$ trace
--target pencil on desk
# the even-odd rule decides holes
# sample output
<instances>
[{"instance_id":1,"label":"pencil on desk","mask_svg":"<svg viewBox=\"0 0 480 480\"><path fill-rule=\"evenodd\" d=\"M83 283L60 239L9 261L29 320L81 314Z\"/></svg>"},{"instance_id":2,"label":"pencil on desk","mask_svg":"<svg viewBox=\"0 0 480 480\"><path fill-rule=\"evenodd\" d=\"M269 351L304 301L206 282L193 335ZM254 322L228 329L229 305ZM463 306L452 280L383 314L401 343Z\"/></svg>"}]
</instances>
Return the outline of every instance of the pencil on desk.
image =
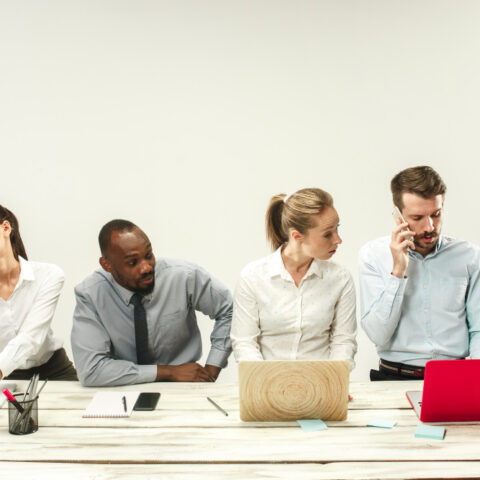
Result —
<instances>
[{"instance_id":1,"label":"pencil on desk","mask_svg":"<svg viewBox=\"0 0 480 480\"><path fill-rule=\"evenodd\" d=\"M206 397L209 402L213 405L226 416L228 416L228 413L215 402L210 398L208 397Z\"/></svg>"}]
</instances>

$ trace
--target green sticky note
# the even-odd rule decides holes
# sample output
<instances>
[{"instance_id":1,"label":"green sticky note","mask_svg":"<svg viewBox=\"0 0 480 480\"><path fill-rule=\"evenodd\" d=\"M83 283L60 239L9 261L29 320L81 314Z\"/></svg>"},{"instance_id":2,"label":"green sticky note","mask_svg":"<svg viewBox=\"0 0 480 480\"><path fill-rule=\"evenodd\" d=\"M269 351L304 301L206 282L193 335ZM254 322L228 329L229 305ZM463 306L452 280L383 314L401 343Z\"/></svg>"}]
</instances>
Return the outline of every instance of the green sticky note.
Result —
<instances>
[{"instance_id":1,"label":"green sticky note","mask_svg":"<svg viewBox=\"0 0 480 480\"><path fill-rule=\"evenodd\" d=\"M389 429L393 428L396 424L398 422L389 420L381 419L375 418L377 419L372 419L368 422L367 426L372 427L382 428Z\"/></svg>"},{"instance_id":2,"label":"green sticky note","mask_svg":"<svg viewBox=\"0 0 480 480\"><path fill-rule=\"evenodd\" d=\"M307 419L305 420L297 420L297 422L300 426L304 432L321 431L326 430L329 428L327 426L322 420L318 419Z\"/></svg>"},{"instance_id":3,"label":"green sticky note","mask_svg":"<svg viewBox=\"0 0 480 480\"><path fill-rule=\"evenodd\" d=\"M425 438L432 439L443 440L445 435L445 427L439 426L434 426L419 424L415 431L415 438Z\"/></svg>"}]
</instances>

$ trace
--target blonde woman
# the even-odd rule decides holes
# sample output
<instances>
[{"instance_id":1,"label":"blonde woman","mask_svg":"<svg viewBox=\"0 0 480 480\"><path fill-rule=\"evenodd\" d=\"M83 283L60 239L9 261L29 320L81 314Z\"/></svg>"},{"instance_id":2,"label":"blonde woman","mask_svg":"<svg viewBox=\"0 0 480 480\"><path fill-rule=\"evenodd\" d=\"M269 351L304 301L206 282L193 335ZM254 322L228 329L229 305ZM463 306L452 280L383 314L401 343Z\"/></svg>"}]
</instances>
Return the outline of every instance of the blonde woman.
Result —
<instances>
[{"instance_id":1,"label":"blonde woman","mask_svg":"<svg viewBox=\"0 0 480 480\"><path fill-rule=\"evenodd\" d=\"M281 194L272 197L266 215L266 233L274 252L268 256L247 265L243 270L235 292L231 337L235 357L238 362L246 360L348 360L352 369L357 346L356 341L355 289L350 273L343 267L330 260L342 242L338 232L339 220L331 195L319 188L306 188L288 196Z\"/></svg>"}]
</instances>

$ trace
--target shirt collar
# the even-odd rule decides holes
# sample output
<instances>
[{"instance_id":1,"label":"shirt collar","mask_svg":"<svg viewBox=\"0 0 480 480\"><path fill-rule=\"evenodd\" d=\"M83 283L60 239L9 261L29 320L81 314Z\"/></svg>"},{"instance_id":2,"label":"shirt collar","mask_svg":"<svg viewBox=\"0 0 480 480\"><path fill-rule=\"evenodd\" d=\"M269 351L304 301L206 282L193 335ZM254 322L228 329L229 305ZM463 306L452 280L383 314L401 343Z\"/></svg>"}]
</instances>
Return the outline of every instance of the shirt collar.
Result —
<instances>
[{"instance_id":1,"label":"shirt collar","mask_svg":"<svg viewBox=\"0 0 480 480\"><path fill-rule=\"evenodd\" d=\"M269 273L271 278L278 276L285 280L289 281L293 281L293 280L289 272L285 268L281 254L281 252L283 245L270 255L269 269ZM313 260L307 272L303 278L307 278L312 275L316 275L320 278L323 278L323 273L321 267L321 260L313 259Z\"/></svg>"},{"instance_id":2,"label":"shirt collar","mask_svg":"<svg viewBox=\"0 0 480 480\"><path fill-rule=\"evenodd\" d=\"M429 253L426 257L424 257L419 253L415 251L409 250L410 254L414 257L421 258L429 258L433 257L439 253L442 249L444 246L444 238L442 234L440 234L439 237L438 241L435 246L433 251Z\"/></svg>"},{"instance_id":3,"label":"shirt collar","mask_svg":"<svg viewBox=\"0 0 480 480\"><path fill-rule=\"evenodd\" d=\"M15 287L14 291L21 286L24 281L34 281L35 277L33 269L31 265L27 260L20 256L19 255L20 271L19 279Z\"/></svg>"},{"instance_id":4,"label":"shirt collar","mask_svg":"<svg viewBox=\"0 0 480 480\"><path fill-rule=\"evenodd\" d=\"M269 273L271 278L282 275L282 271L285 270L281 256L281 251L282 247L279 247L278 249L273 252L270 256L269 265Z\"/></svg>"},{"instance_id":5,"label":"shirt collar","mask_svg":"<svg viewBox=\"0 0 480 480\"><path fill-rule=\"evenodd\" d=\"M23 257L19 256L20 268L21 268L20 275L20 279L22 280L31 281L35 280L35 276L31 264L26 260Z\"/></svg>"}]
</instances>

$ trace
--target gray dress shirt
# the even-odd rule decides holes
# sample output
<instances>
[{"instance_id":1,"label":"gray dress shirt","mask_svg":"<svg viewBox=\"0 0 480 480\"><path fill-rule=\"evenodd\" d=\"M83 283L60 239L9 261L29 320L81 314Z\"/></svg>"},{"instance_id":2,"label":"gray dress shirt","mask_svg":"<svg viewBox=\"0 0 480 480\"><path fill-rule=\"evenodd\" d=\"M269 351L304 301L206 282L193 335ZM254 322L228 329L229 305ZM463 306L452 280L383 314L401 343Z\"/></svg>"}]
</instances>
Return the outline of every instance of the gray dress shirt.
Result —
<instances>
[{"instance_id":1,"label":"gray dress shirt","mask_svg":"<svg viewBox=\"0 0 480 480\"><path fill-rule=\"evenodd\" d=\"M156 381L157 365L175 365L198 361L202 353L201 337L195 314L196 309L216 321L211 336L211 347L206 363L223 368L231 352L230 331L232 312L232 298L229 290L199 266L181 260L157 259L155 270L155 286L152 293L144 297L143 302L147 317L149 349L155 361L155 365L138 365L137 360L134 326L134 307L130 300L134 293L120 286L111 275L102 269L96 271L75 288L76 301L71 338L74 359L80 381L87 386L110 386L151 382Z\"/></svg>"}]
</instances>

